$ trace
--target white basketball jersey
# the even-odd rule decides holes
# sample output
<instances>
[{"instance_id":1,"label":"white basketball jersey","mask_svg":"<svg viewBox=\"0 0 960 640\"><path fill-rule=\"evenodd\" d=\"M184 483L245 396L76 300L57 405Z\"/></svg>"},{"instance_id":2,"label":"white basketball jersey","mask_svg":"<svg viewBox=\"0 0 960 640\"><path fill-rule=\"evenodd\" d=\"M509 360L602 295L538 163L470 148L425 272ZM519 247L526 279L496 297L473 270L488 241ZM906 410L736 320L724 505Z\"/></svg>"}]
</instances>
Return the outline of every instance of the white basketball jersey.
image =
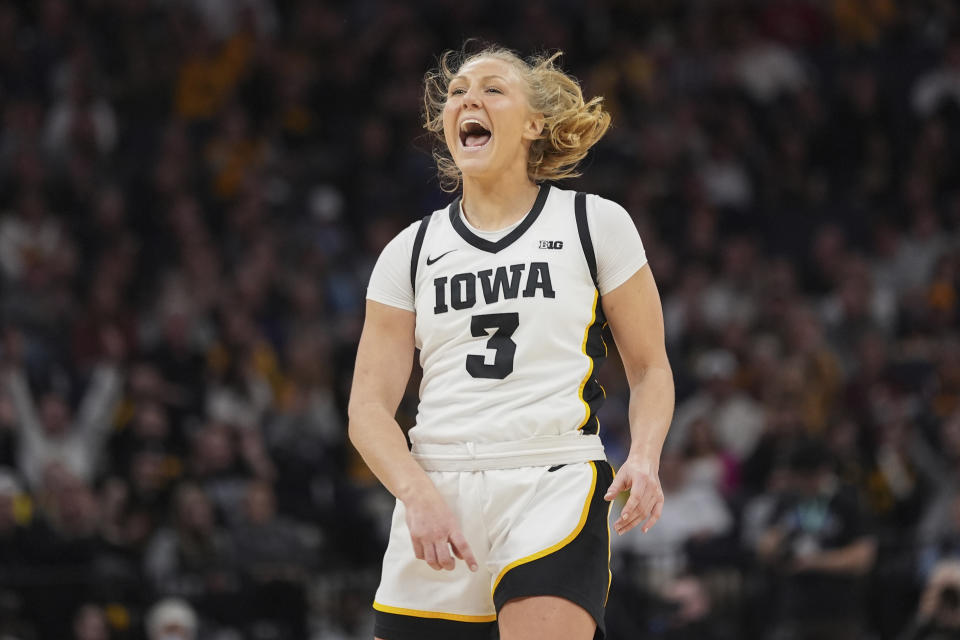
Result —
<instances>
[{"instance_id":1,"label":"white basketball jersey","mask_svg":"<svg viewBox=\"0 0 960 640\"><path fill-rule=\"evenodd\" d=\"M594 260L584 213L581 226L575 214L575 193L544 184L529 214L501 240L491 241L474 233L461 219L459 198L424 221L422 243L415 242L411 266L416 320L416 341L423 370L418 418L409 435L413 443L499 443L575 433L598 433L597 411L604 394L594 375L608 351L601 335L604 321L590 261Z\"/></svg>"}]
</instances>

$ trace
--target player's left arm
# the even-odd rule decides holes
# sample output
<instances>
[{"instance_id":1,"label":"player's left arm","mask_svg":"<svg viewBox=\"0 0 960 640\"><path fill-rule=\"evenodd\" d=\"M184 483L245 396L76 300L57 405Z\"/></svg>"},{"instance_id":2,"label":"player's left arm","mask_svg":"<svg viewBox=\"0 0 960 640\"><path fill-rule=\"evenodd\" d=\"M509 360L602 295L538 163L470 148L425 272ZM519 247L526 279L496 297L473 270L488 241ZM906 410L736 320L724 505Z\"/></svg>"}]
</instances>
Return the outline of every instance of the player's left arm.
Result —
<instances>
[{"instance_id":1,"label":"player's left arm","mask_svg":"<svg viewBox=\"0 0 960 640\"><path fill-rule=\"evenodd\" d=\"M613 500L621 491L630 491L630 495L613 526L620 535L642 523L644 532L650 529L660 517L664 499L659 479L659 465L662 448L671 422L674 406L674 388L672 371L666 353L663 316L659 293L648 263L641 268L622 284L602 296L602 305L623 362L630 389L629 416L631 444L628 456L605 495L606 500Z\"/></svg>"}]
</instances>

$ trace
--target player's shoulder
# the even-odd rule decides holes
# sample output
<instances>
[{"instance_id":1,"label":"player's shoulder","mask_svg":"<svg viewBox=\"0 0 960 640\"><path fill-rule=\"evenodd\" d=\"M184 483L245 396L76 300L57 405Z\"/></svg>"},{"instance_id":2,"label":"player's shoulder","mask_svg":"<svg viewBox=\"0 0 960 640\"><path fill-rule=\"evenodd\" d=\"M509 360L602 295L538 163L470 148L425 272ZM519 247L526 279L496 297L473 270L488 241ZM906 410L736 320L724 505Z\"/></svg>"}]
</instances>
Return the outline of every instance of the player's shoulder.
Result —
<instances>
[{"instance_id":1,"label":"player's shoulder","mask_svg":"<svg viewBox=\"0 0 960 640\"><path fill-rule=\"evenodd\" d=\"M618 202L597 194L587 194L588 208L588 214L595 216L625 216L630 217L625 208Z\"/></svg>"},{"instance_id":2,"label":"player's shoulder","mask_svg":"<svg viewBox=\"0 0 960 640\"><path fill-rule=\"evenodd\" d=\"M592 219L598 216L629 216L625 208L615 201L598 194L590 192L584 192L586 205L586 210L588 218ZM553 186L551 195L556 202L561 203L567 203L573 208L578 191Z\"/></svg>"},{"instance_id":3,"label":"player's shoulder","mask_svg":"<svg viewBox=\"0 0 960 640\"><path fill-rule=\"evenodd\" d=\"M551 185L551 198L560 201L568 201L573 202L576 196L582 192L572 189L563 188L556 185ZM594 192L583 192L589 205L595 205L602 208L607 207L621 207L618 203Z\"/></svg>"}]
</instances>

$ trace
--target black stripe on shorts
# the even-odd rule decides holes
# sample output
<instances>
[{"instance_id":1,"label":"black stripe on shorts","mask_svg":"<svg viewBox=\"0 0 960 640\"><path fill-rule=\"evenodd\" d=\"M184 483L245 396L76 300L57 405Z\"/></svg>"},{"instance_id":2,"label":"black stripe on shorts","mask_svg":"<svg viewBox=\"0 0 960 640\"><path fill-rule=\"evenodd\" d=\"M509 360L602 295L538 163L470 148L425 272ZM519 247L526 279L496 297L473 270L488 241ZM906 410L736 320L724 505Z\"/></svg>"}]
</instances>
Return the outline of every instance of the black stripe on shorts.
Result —
<instances>
[{"instance_id":1,"label":"black stripe on shorts","mask_svg":"<svg viewBox=\"0 0 960 640\"><path fill-rule=\"evenodd\" d=\"M375 610L374 637L386 640L494 640L499 637L496 621L484 622L467 622L396 614Z\"/></svg>"},{"instance_id":2,"label":"black stripe on shorts","mask_svg":"<svg viewBox=\"0 0 960 640\"><path fill-rule=\"evenodd\" d=\"M584 527L574 539L559 549L543 557L514 567L503 576L494 594L494 602L497 612L510 600L523 597L550 595L565 598L584 608L598 624L594 639L600 640L605 637L604 615L610 579L609 568L609 531L608 524L609 504L603 497L613 478L613 470L608 462L602 460L592 462L597 468L597 478Z\"/></svg>"}]
</instances>

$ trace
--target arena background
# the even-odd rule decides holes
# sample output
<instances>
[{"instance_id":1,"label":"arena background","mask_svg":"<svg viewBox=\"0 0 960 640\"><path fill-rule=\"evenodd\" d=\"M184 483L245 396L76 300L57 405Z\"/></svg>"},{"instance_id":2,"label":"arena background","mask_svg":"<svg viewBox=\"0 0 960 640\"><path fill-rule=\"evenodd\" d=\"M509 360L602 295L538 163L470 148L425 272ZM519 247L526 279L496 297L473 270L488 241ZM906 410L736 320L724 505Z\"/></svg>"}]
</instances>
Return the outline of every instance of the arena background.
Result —
<instances>
[{"instance_id":1,"label":"arena background","mask_svg":"<svg viewBox=\"0 0 960 640\"><path fill-rule=\"evenodd\" d=\"M192 0L25 0L0 2L0 310L3 381L0 399L0 637L7 639L158 640L163 622L175 622L186 632L164 638L276 640L371 638L370 606L392 503L346 441L345 407L369 271L381 247L404 226L444 204L419 118L421 78L440 52L474 36L527 53L558 49L589 95L604 95L615 124L570 185L620 201L636 220L661 291L679 402L662 470L667 510L655 530L614 540L609 638L958 638L960 531L960 341L957 337L960 195L960 4L950 0L430 1ZM601 430L612 461L621 462L627 445L626 386L614 353L601 375L607 391ZM400 410L401 423L411 424L417 399L413 382Z\"/></svg>"}]
</instances>

